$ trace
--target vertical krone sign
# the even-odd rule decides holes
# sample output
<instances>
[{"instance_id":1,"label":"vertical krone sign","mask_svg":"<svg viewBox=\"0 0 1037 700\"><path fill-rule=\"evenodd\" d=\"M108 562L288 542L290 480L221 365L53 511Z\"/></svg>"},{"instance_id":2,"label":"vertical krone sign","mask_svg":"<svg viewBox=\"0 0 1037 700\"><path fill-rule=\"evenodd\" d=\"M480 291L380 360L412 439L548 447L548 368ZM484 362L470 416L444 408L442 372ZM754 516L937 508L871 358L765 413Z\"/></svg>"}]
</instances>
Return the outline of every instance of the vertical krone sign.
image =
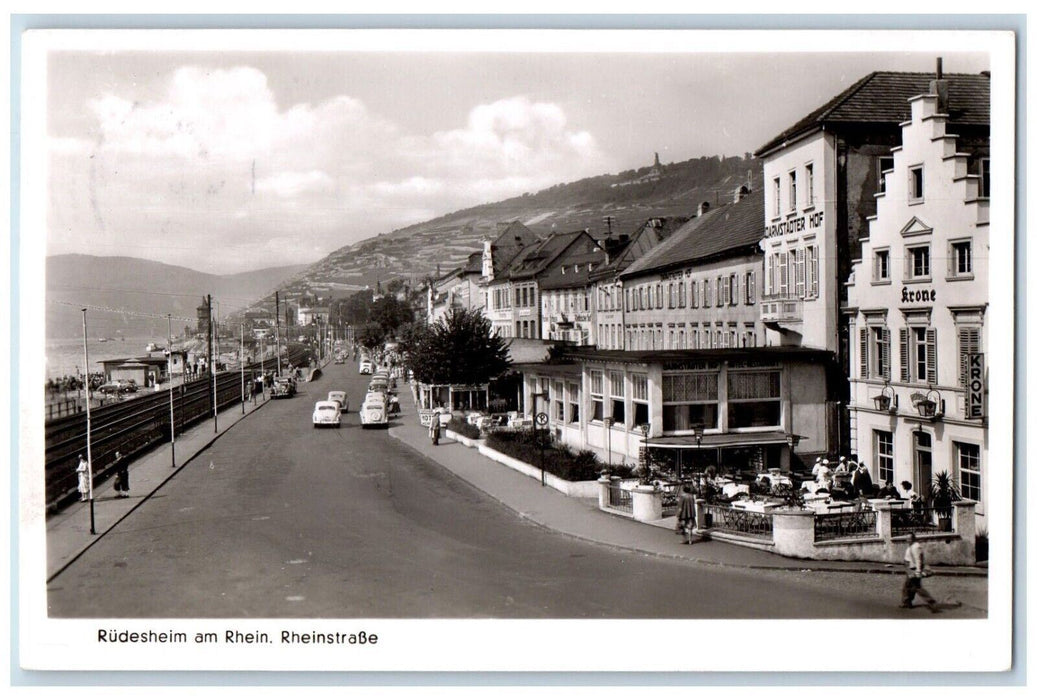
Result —
<instances>
[{"instance_id":1,"label":"vertical krone sign","mask_svg":"<svg viewBox=\"0 0 1037 700\"><path fill-rule=\"evenodd\" d=\"M968 377L967 394L966 417L970 419L975 418L983 418L985 414L984 354L980 353L967 355L968 367Z\"/></svg>"}]
</instances>

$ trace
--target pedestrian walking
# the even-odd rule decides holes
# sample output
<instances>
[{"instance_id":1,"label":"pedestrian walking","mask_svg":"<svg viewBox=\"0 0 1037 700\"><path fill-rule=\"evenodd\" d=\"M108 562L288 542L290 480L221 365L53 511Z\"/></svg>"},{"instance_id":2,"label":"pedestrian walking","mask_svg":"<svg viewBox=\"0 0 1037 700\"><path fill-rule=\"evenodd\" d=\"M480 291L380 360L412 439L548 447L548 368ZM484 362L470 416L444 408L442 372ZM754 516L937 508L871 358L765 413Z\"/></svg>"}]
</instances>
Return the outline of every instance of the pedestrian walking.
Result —
<instances>
[{"instance_id":1,"label":"pedestrian walking","mask_svg":"<svg viewBox=\"0 0 1037 700\"><path fill-rule=\"evenodd\" d=\"M686 484L681 487L678 499L678 506L677 521L678 525L677 532L683 535L683 544L691 544L691 538L692 530L695 525L695 500L690 486Z\"/></svg>"},{"instance_id":2,"label":"pedestrian walking","mask_svg":"<svg viewBox=\"0 0 1037 700\"><path fill-rule=\"evenodd\" d=\"M88 500L89 492L89 473L90 469L89 465L81 453L78 457L78 464L76 470L78 481L78 490L80 494L80 502L84 502Z\"/></svg>"},{"instance_id":3,"label":"pedestrian walking","mask_svg":"<svg viewBox=\"0 0 1037 700\"><path fill-rule=\"evenodd\" d=\"M440 418L441 412L440 408L436 408L431 417L429 431L429 435L434 446L438 446L442 428Z\"/></svg>"},{"instance_id":4,"label":"pedestrian walking","mask_svg":"<svg viewBox=\"0 0 1037 700\"><path fill-rule=\"evenodd\" d=\"M129 478L128 461L123 457L119 451L116 451L114 460L115 474L116 474L114 486L116 492L116 496L120 498L125 498L129 496Z\"/></svg>"},{"instance_id":5,"label":"pedestrian walking","mask_svg":"<svg viewBox=\"0 0 1037 700\"><path fill-rule=\"evenodd\" d=\"M902 599L900 607L905 608L912 608L915 595L919 595L925 601L931 612L935 613L939 612L936 600L922 585L922 579L931 575L925 565L925 557L924 552L913 531L909 536L909 544L905 552L904 559L906 570L906 577L902 591Z\"/></svg>"}]
</instances>

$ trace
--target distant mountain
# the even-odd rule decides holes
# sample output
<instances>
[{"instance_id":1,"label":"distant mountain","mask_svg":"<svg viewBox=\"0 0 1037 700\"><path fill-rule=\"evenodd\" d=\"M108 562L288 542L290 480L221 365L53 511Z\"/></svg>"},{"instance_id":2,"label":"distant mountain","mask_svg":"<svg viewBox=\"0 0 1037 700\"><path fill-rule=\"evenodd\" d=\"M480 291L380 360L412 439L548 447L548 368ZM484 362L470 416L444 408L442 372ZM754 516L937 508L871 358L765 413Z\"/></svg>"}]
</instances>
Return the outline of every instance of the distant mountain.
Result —
<instances>
[{"instance_id":1,"label":"distant mountain","mask_svg":"<svg viewBox=\"0 0 1037 700\"><path fill-rule=\"evenodd\" d=\"M278 287L280 283L306 269L307 265L278 267L224 276L207 274L186 268L137 258L69 254L49 256L46 261L46 326L48 339L76 338L82 334L82 307L88 307L88 331L91 337L165 337L167 332L166 314L182 318L196 318L196 309L206 294L212 294L222 316L247 306L257 298L263 297ZM187 322L173 319L173 334L181 333ZM137 316L126 312L153 314L156 318ZM92 307L111 309L104 311Z\"/></svg>"},{"instance_id":2,"label":"distant mountain","mask_svg":"<svg viewBox=\"0 0 1037 700\"><path fill-rule=\"evenodd\" d=\"M762 163L747 157L726 157L712 156L670 164L658 164L613 175L604 175L557 185L541 191L490 204L484 204L373 237L337 250L292 278L279 288L291 299L308 292L324 296L345 296L367 285L402 277L417 281L427 275L446 272L464 263L468 255L481 248L482 241L495 236L497 222L520 220L538 235L589 228L596 235L609 229L605 217L611 217L611 229L615 234L631 233L650 216L693 215L701 203L729 202L738 186L762 184ZM254 308L274 309L272 296L255 303Z\"/></svg>"}]
</instances>

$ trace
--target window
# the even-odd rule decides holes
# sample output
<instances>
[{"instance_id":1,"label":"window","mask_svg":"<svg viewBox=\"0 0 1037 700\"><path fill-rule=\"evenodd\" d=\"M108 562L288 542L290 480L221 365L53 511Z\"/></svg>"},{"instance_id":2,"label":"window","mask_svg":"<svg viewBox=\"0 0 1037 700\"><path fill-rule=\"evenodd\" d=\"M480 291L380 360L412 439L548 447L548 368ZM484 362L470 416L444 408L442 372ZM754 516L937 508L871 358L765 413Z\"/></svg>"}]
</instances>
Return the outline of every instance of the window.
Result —
<instances>
[{"instance_id":1,"label":"window","mask_svg":"<svg viewBox=\"0 0 1037 700\"><path fill-rule=\"evenodd\" d=\"M910 247L907 252L907 258L909 267L907 275L908 279L928 279L931 277L930 256L930 249L928 245Z\"/></svg>"},{"instance_id":2,"label":"window","mask_svg":"<svg viewBox=\"0 0 1037 700\"><path fill-rule=\"evenodd\" d=\"M990 184L991 173L990 170L990 158L984 158L980 160L980 197L990 198Z\"/></svg>"},{"instance_id":3,"label":"window","mask_svg":"<svg viewBox=\"0 0 1037 700\"><path fill-rule=\"evenodd\" d=\"M972 244L971 240L964 240L951 242L950 261L950 268L949 273L951 277L961 277L970 278L973 274L972 251Z\"/></svg>"},{"instance_id":4,"label":"window","mask_svg":"<svg viewBox=\"0 0 1037 700\"><path fill-rule=\"evenodd\" d=\"M909 199L917 201L924 199L923 178L923 167L920 165L911 168L909 172Z\"/></svg>"},{"instance_id":5,"label":"window","mask_svg":"<svg viewBox=\"0 0 1037 700\"><path fill-rule=\"evenodd\" d=\"M777 177L773 179L773 199L772 216L775 218L779 217L781 213L781 189L780 178Z\"/></svg>"},{"instance_id":6,"label":"window","mask_svg":"<svg viewBox=\"0 0 1037 700\"><path fill-rule=\"evenodd\" d=\"M804 248L797 248L794 253L795 257L795 283L796 297L801 299L806 296L806 276L805 253Z\"/></svg>"},{"instance_id":7,"label":"window","mask_svg":"<svg viewBox=\"0 0 1037 700\"><path fill-rule=\"evenodd\" d=\"M807 293L810 298L817 298L819 295L819 269L818 248L815 244L807 247L806 251L807 255Z\"/></svg>"},{"instance_id":8,"label":"window","mask_svg":"<svg viewBox=\"0 0 1037 700\"><path fill-rule=\"evenodd\" d=\"M648 384L647 375L643 374L631 374L632 402L632 406L634 413L634 425L635 427L649 423L648 398Z\"/></svg>"},{"instance_id":9,"label":"window","mask_svg":"<svg viewBox=\"0 0 1037 700\"><path fill-rule=\"evenodd\" d=\"M603 372L594 370L590 372L591 421L602 421L604 417L603 404Z\"/></svg>"},{"instance_id":10,"label":"window","mask_svg":"<svg viewBox=\"0 0 1037 700\"><path fill-rule=\"evenodd\" d=\"M728 376L728 423L730 428L741 428L771 426L779 426L781 419L781 401L780 380L781 374L779 370L769 370L763 371L729 371Z\"/></svg>"},{"instance_id":11,"label":"window","mask_svg":"<svg viewBox=\"0 0 1037 700\"><path fill-rule=\"evenodd\" d=\"M890 333L887 328L879 326L872 326L860 329L860 360L861 378L876 378L890 380Z\"/></svg>"},{"instance_id":12,"label":"window","mask_svg":"<svg viewBox=\"0 0 1037 700\"><path fill-rule=\"evenodd\" d=\"M797 208L797 175L795 170L789 172L788 179L789 177L789 191L788 212L795 212Z\"/></svg>"},{"instance_id":13,"label":"window","mask_svg":"<svg viewBox=\"0 0 1037 700\"><path fill-rule=\"evenodd\" d=\"M567 384L568 391L569 413L569 423L576 424L580 422L580 387L578 383L572 382Z\"/></svg>"},{"instance_id":14,"label":"window","mask_svg":"<svg viewBox=\"0 0 1037 700\"><path fill-rule=\"evenodd\" d=\"M558 422L564 422L564 409L565 405L563 388L564 384L560 381L555 381L551 395L552 419Z\"/></svg>"},{"instance_id":15,"label":"window","mask_svg":"<svg viewBox=\"0 0 1037 700\"><path fill-rule=\"evenodd\" d=\"M738 288L738 279L737 274L731 274L729 278L729 304L737 306L739 297Z\"/></svg>"},{"instance_id":16,"label":"window","mask_svg":"<svg viewBox=\"0 0 1037 700\"><path fill-rule=\"evenodd\" d=\"M717 427L718 407L718 372L707 372L663 374L663 431L683 431Z\"/></svg>"},{"instance_id":17,"label":"window","mask_svg":"<svg viewBox=\"0 0 1037 700\"><path fill-rule=\"evenodd\" d=\"M893 433L888 431L874 430L874 450L878 483L889 481L894 482L894 464Z\"/></svg>"},{"instance_id":18,"label":"window","mask_svg":"<svg viewBox=\"0 0 1037 700\"><path fill-rule=\"evenodd\" d=\"M727 304L726 291L724 283L724 278L718 276L716 279L716 306L719 307Z\"/></svg>"},{"instance_id":19,"label":"window","mask_svg":"<svg viewBox=\"0 0 1037 700\"><path fill-rule=\"evenodd\" d=\"M888 282L890 279L890 274L889 263L890 261L888 248L881 250L876 250L874 254L874 259L873 280L877 282Z\"/></svg>"},{"instance_id":20,"label":"window","mask_svg":"<svg viewBox=\"0 0 1037 700\"><path fill-rule=\"evenodd\" d=\"M959 442L954 442L955 459L958 470L958 479L962 497L976 501L981 501L981 486L980 449L979 445Z\"/></svg>"},{"instance_id":21,"label":"window","mask_svg":"<svg viewBox=\"0 0 1037 700\"><path fill-rule=\"evenodd\" d=\"M746 273L745 284L745 303L749 305L755 304L756 298L755 272L750 271Z\"/></svg>"},{"instance_id":22,"label":"window","mask_svg":"<svg viewBox=\"0 0 1037 700\"><path fill-rule=\"evenodd\" d=\"M707 308L711 306L711 282L708 278L702 281L702 288L703 306Z\"/></svg>"},{"instance_id":23,"label":"window","mask_svg":"<svg viewBox=\"0 0 1037 700\"><path fill-rule=\"evenodd\" d=\"M676 308L676 286L673 282L669 282L667 286L667 308L671 309Z\"/></svg>"},{"instance_id":24,"label":"window","mask_svg":"<svg viewBox=\"0 0 1037 700\"><path fill-rule=\"evenodd\" d=\"M788 252L779 252L777 256L778 258L778 274L779 278L778 287L778 293L781 298L787 298L789 289L789 279Z\"/></svg>"},{"instance_id":25,"label":"window","mask_svg":"<svg viewBox=\"0 0 1037 700\"><path fill-rule=\"evenodd\" d=\"M964 388L968 388L968 356L971 354L977 354L981 352L980 343L980 327L958 327L958 333L959 355L959 384Z\"/></svg>"},{"instance_id":26,"label":"window","mask_svg":"<svg viewBox=\"0 0 1037 700\"><path fill-rule=\"evenodd\" d=\"M931 384L937 384L936 345L936 329L923 327L900 328L900 345L901 381Z\"/></svg>"},{"instance_id":27,"label":"window","mask_svg":"<svg viewBox=\"0 0 1037 700\"><path fill-rule=\"evenodd\" d=\"M894 166L894 161L893 157L880 157L878 160L878 192L882 193L886 192L886 185L887 171L893 170Z\"/></svg>"},{"instance_id":28,"label":"window","mask_svg":"<svg viewBox=\"0 0 1037 700\"><path fill-rule=\"evenodd\" d=\"M806 207L813 207L815 203L814 178L814 167L813 163L808 163L805 167Z\"/></svg>"},{"instance_id":29,"label":"window","mask_svg":"<svg viewBox=\"0 0 1037 700\"><path fill-rule=\"evenodd\" d=\"M624 379L622 372L612 371L610 377L611 416L615 424L625 425L625 402Z\"/></svg>"}]
</instances>

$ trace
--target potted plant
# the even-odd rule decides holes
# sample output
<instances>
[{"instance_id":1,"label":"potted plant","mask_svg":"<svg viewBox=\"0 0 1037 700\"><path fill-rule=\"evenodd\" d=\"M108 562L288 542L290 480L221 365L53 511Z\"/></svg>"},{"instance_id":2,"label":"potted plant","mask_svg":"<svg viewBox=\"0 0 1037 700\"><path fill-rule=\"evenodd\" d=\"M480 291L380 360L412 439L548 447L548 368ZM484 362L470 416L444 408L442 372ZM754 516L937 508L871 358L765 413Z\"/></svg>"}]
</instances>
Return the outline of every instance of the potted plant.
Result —
<instances>
[{"instance_id":1,"label":"potted plant","mask_svg":"<svg viewBox=\"0 0 1037 700\"><path fill-rule=\"evenodd\" d=\"M944 532L951 532L951 522L952 504L956 501L962 500L959 488L955 481L946 470L935 474L929 486L929 495L933 508L937 515L939 524L939 529Z\"/></svg>"}]
</instances>

